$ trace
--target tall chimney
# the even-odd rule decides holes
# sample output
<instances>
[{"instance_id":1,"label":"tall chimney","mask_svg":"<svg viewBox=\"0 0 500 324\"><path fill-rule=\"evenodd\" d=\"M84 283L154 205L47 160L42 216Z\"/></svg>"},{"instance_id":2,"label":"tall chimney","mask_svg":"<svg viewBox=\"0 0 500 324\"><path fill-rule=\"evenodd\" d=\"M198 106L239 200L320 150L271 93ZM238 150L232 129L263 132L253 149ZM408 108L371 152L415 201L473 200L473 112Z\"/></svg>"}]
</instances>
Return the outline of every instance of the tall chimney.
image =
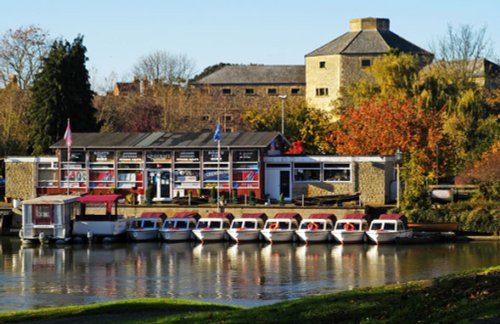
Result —
<instances>
[{"instance_id":1,"label":"tall chimney","mask_svg":"<svg viewBox=\"0 0 500 324\"><path fill-rule=\"evenodd\" d=\"M366 18L359 18L351 19L350 22L350 31L369 30L383 30L388 31L390 27L390 20L386 18L379 18L370 17Z\"/></svg>"}]
</instances>

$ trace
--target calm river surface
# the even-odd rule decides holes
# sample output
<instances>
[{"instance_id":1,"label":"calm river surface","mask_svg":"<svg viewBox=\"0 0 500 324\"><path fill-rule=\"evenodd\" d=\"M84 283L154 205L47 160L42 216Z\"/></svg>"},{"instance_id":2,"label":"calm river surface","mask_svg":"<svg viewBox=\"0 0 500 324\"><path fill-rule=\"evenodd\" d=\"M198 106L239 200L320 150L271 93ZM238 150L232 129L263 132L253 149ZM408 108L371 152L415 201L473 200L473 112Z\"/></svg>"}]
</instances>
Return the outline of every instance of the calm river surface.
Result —
<instances>
[{"instance_id":1,"label":"calm river surface","mask_svg":"<svg viewBox=\"0 0 500 324\"><path fill-rule=\"evenodd\" d=\"M356 287L372 286L430 278L466 269L500 264L500 242L484 242L404 246L342 245L326 244L310 245L278 244L274 245L214 243L205 245L190 243L136 243L101 245L72 245L60 247L50 246L21 247L19 239L0 237L0 311L25 309L143 297L171 297L250 306L254 306L316 294L347 290Z\"/></svg>"}]
</instances>

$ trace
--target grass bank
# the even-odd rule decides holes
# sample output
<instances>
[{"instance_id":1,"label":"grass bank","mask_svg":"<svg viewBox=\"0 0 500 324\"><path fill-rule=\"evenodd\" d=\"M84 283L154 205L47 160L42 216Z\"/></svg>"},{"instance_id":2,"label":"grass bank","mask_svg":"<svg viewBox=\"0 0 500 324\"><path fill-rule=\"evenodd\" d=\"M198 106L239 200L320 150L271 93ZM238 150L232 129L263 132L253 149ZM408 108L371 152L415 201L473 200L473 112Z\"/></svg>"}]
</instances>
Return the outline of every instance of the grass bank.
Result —
<instances>
[{"instance_id":1,"label":"grass bank","mask_svg":"<svg viewBox=\"0 0 500 324\"><path fill-rule=\"evenodd\" d=\"M490 268L473 270L429 280L371 288L364 288L340 293L316 296L254 308L245 308L198 302L168 299L139 299L115 302L76 306L49 308L39 310L6 312L0 313L0 323L22 322L53 323L205 323L272 323L301 322L326 323L337 322L386 322L401 323L416 322L433 323L437 322L464 323L484 319L497 319L491 322L500 321L500 266Z\"/></svg>"}]
</instances>

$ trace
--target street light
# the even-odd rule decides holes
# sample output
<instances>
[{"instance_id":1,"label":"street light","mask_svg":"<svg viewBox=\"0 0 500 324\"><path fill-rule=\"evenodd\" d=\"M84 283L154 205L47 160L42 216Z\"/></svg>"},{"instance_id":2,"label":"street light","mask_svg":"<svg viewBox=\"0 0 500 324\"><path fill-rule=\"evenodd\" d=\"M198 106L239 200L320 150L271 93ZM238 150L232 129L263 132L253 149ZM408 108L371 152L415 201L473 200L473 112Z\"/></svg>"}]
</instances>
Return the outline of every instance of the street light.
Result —
<instances>
[{"instance_id":1,"label":"street light","mask_svg":"<svg viewBox=\"0 0 500 324\"><path fill-rule=\"evenodd\" d=\"M402 159L402 153L398 148L397 151L395 153L396 173L396 177L397 177L396 181L397 199L397 208L401 207L400 206L400 166Z\"/></svg>"},{"instance_id":2,"label":"street light","mask_svg":"<svg viewBox=\"0 0 500 324\"><path fill-rule=\"evenodd\" d=\"M284 108L285 100L287 99L287 95L279 95L279 97L282 101L282 119L281 132L284 137L284 118L285 120L284 113Z\"/></svg>"}]
</instances>

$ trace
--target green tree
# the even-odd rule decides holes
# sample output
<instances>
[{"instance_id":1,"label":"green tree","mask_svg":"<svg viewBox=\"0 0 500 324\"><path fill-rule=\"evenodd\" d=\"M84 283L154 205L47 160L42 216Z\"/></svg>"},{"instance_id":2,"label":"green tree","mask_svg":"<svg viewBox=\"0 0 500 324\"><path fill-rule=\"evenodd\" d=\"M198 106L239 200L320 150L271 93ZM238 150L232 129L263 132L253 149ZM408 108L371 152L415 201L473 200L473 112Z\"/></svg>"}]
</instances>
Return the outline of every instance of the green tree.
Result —
<instances>
[{"instance_id":1,"label":"green tree","mask_svg":"<svg viewBox=\"0 0 500 324\"><path fill-rule=\"evenodd\" d=\"M305 149L307 153L318 153L327 152L329 145L327 138L330 132L331 122L331 118L330 114L321 110L310 107L302 100L287 100L285 108L285 136L291 142L299 140L303 141L305 145ZM254 131L277 131L281 129L281 103L277 102L266 107L258 106L249 107L241 117L246 127Z\"/></svg>"},{"instance_id":2,"label":"green tree","mask_svg":"<svg viewBox=\"0 0 500 324\"><path fill-rule=\"evenodd\" d=\"M67 117L72 120L72 132L90 132L98 130L95 115L95 109L92 105L94 94L90 89L89 76L85 63L87 59L85 55L86 51L82 36L78 36L72 43L60 40L54 42L47 57L43 59L42 69L35 77L32 89L32 98L29 113L30 128L29 132L34 154L41 154L49 152L49 146L61 138L65 132Z\"/></svg>"}]
</instances>

